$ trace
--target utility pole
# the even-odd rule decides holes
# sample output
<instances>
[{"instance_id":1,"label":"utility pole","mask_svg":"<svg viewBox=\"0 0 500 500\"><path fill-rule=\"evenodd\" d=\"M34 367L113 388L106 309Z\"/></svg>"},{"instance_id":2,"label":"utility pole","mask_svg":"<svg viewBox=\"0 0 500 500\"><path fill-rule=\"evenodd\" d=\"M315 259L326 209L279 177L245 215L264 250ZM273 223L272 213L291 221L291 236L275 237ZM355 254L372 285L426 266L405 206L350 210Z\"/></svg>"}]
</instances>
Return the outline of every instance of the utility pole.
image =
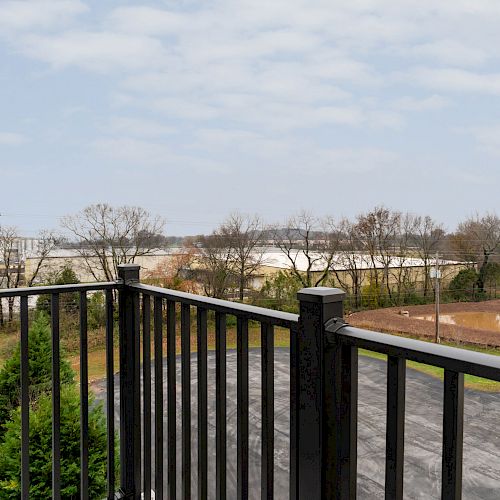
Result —
<instances>
[{"instance_id":1,"label":"utility pole","mask_svg":"<svg viewBox=\"0 0 500 500\"><path fill-rule=\"evenodd\" d=\"M435 269L435 342L440 344L440 327L439 329L440 323L439 319L440 309L440 281L439 258L439 252L436 252Z\"/></svg>"}]
</instances>

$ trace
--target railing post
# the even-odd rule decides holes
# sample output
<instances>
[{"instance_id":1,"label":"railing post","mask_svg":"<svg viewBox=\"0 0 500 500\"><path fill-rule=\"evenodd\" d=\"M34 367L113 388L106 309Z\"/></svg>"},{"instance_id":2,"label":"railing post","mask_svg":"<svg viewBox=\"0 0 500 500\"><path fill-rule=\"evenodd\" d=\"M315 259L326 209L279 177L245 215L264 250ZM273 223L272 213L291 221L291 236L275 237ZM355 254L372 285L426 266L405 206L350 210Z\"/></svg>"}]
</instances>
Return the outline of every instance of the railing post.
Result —
<instances>
[{"instance_id":1,"label":"railing post","mask_svg":"<svg viewBox=\"0 0 500 500\"><path fill-rule=\"evenodd\" d=\"M325 333L325 323L335 317L343 318L343 301L346 294L340 289L321 287L301 289L297 295L300 305L299 334L292 338L292 350L295 354L296 399L295 406L295 421L291 424L296 433L295 466L296 478L294 482L297 498L315 500L337 497L333 490L336 479L335 464L331 456L335 443L334 431L335 427L336 411L334 402L335 362L335 349L328 348Z\"/></svg>"},{"instance_id":2,"label":"railing post","mask_svg":"<svg viewBox=\"0 0 500 500\"><path fill-rule=\"evenodd\" d=\"M141 499L141 422L140 399L140 322L139 299L138 293L130 289L128 285L139 281L139 274L140 266L132 264L118 265L119 303L119 341L120 363L120 474L121 492L124 498Z\"/></svg>"}]
</instances>

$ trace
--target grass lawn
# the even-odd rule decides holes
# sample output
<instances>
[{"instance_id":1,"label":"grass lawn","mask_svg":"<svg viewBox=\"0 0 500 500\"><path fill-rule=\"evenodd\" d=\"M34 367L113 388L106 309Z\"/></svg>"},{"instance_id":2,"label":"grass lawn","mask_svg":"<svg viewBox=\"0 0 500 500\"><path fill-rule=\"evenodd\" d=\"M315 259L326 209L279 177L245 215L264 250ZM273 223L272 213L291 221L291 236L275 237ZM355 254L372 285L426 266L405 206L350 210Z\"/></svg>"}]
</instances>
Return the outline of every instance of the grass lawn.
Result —
<instances>
[{"instance_id":1,"label":"grass lawn","mask_svg":"<svg viewBox=\"0 0 500 500\"><path fill-rule=\"evenodd\" d=\"M493 381L472 375L464 374L464 387L471 389L492 392L500 392L500 382ZM407 361L407 368L414 369L439 379L443 381L444 375L444 370L441 368L412 361ZM376 352L360 349L358 354L378 359L386 360L388 356ZM463 348L494 355L500 355L499 349L490 349L468 346L459 346ZM443 343L445 345L456 347L456 345Z\"/></svg>"},{"instance_id":2,"label":"grass lawn","mask_svg":"<svg viewBox=\"0 0 500 500\"><path fill-rule=\"evenodd\" d=\"M88 365L89 381L95 381L106 377L106 364L105 351L103 348L89 349L88 358ZM289 333L286 329L275 327L275 347L289 347ZM249 325L249 348L260 347L260 327ZM236 349L236 327L227 327L226 338L227 349ZM80 359L78 351L69 354L69 359L72 367L76 373L76 378L79 379ZM209 328L207 343L209 350L215 350L215 334L214 330ZM119 370L119 357L118 348L114 349L114 368L115 372ZM178 331L176 339L176 353L180 355L181 351L180 334ZM191 351L196 353L196 336L192 332L191 339ZM166 354L166 341L164 337L163 346L164 357ZM153 344L151 347L152 359L153 357Z\"/></svg>"},{"instance_id":3,"label":"grass lawn","mask_svg":"<svg viewBox=\"0 0 500 500\"><path fill-rule=\"evenodd\" d=\"M106 361L104 348L98 345L93 346L89 345L88 363L89 380L94 381L104 378L106 374ZM464 378L466 388L494 392L500 392L500 383L466 374ZM0 334L0 367L14 348L19 339L19 334L16 330ZM443 380L443 369L411 361L407 361L408 368L417 370ZM289 347L289 333L286 329L275 327L275 347ZM249 329L249 347L260 347L260 327L250 322ZM67 354L78 380L80 363L79 354L76 346L67 349ZM227 326L227 349L236 349L236 326ZM500 355L500 350L463 345L459 347L489 354ZM215 334L213 326L209 324L208 339L208 350L215 350ZM386 356L375 352L360 350L360 355L386 360ZM191 339L191 350L196 352L196 343L195 328L193 324ZM119 368L118 349L115 347L114 364L115 373ZM176 352L180 354L180 332L177 336ZM164 338L163 349L166 355L166 342ZM89 338L97 338L89 332ZM447 344L456 348L456 344ZM104 331L100 331L99 336L103 335Z\"/></svg>"}]
</instances>

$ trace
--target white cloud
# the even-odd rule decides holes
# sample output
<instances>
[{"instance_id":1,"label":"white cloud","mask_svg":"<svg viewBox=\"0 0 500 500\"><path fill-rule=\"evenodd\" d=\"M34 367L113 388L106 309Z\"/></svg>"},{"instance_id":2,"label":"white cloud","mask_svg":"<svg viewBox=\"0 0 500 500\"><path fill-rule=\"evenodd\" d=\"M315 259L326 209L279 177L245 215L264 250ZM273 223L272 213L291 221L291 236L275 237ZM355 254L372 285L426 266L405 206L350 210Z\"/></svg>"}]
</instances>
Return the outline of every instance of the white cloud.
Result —
<instances>
[{"instance_id":1,"label":"white cloud","mask_svg":"<svg viewBox=\"0 0 500 500\"><path fill-rule=\"evenodd\" d=\"M500 127L475 126L479 120L494 120L500 89L500 2L496 0L314 0L199 0L91 1L83 0L0 0L0 79L4 95L10 100L2 118L6 131L0 134L0 141L9 161L25 164L51 163L52 172L72 171L72 176L60 176L61 183L85 185L96 176L118 179L111 201L136 198L139 205L161 197L172 179L190 186L191 197L173 188L167 199L195 220L197 211L216 210L222 215L232 207L249 207L257 202L264 215L274 219L277 211L292 211L298 203L325 212L332 210L332 192L339 183L348 188L336 191L337 203L354 212L360 205L377 202L423 205L439 211L451 211L461 204L442 203L443 193L435 190L434 176L467 179L473 186L475 165L494 174L476 198L468 189L469 202L480 206L486 198L494 199L494 175L500 153ZM54 188L48 169L40 179L31 199ZM466 138L453 136L454 127L468 125ZM83 189L77 198L83 202L92 189ZM28 138L12 132L26 129ZM23 121L26 116L35 118L31 124ZM312 186L305 190L304 179Z\"/></svg>"},{"instance_id":2,"label":"white cloud","mask_svg":"<svg viewBox=\"0 0 500 500\"><path fill-rule=\"evenodd\" d=\"M48 63L55 68L70 66L77 66L91 71L106 72L114 70L139 70L152 65L165 63L166 54L161 42L153 38L141 36L127 36L123 34L100 32L71 31L56 35L29 35L24 40L22 49L26 54Z\"/></svg>"},{"instance_id":3,"label":"white cloud","mask_svg":"<svg viewBox=\"0 0 500 500\"><path fill-rule=\"evenodd\" d=\"M106 125L105 130L108 134L110 132L114 135L138 137L147 137L152 138L170 135L176 131L171 127L166 126L159 122L146 119L126 117L112 117Z\"/></svg>"},{"instance_id":4,"label":"white cloud","mask_svg":"<svg viewBox=\"0 0 500 500\"><path fill-rule=\"evenodd\" d=\"M292 140L284 136L272 138L267 134L238 129L212 129L202 129L197 133L194 142L189 145L189 149L203 156L209 152L211 157L226 158L238 158L237 164L245 169L248 165L255 171L259 171L259 164L264 166L261 171L265 176L266 166L271 162L275 173L281 172L285 175L298 174L303 174L306 167L309 175L322 175L334 172L365 172L392 167L397 164L398 156L395 152L381 148L324 147L300 135L295 135Z\"/></svg>"},{"instance_id":5,"label":"white cloud","mask_svg":"<svg viewBox=\"0 0 500 500\"><path fill-rule=\"evenodd\" d=\"M353 125L360 124L364 119L363 111L357 107L320 106L315 108L314 113L310 113L310 116L305 115L304 123L312 126L321 124L334 123Z\"/></svg>"},{"instance_id":6,"label":"white cloud","mask_svg":"<svg viewBox=\"0 0 500 500\"><path fill-rule=\"evenodd\" d=\"M407 81L445 92L460 92L481 94L500 95L500 73L482 73L453 68L424 68L411 69L403 78Z\"/></svg>"},{"instance_id":7,"label":"white cloud","mask_svg":"<svg viewBox=\"0 0 500 500\"><path fill-rule=\"evenodd\" d=\"M160 143L128 137L119 138L99 139L93 142L93 146L100 155L108 159L123 161L133 164L139 167L152 166L167 166L175 159L175 155L170 147Z\"/></svg>"},{"instance_id":8,"label":"white cloud","mask_svg":"<svg viewBox=\"0 0 500 500\"><path fill-rule=\"evenodd\" d=\"M1 132L0 130L0 145L4 145L13 146L19 145L25 143L27 139L24 135L18 133L6 132Z\"/></svg>"},{"instance_id":9,"label":"white cloud","mask_svg":"<svg viewBox=\"0 0 500 500\"><path fill-rule=\"evenodd\" d=\"M367 112L365 120L366 125L373 128L386 129L397 129L402 128L404 123L404 119L402 115L396 111L389 110L383 109L372 109Z\"/></svg>"},{"instance_id":10,"label":"white cloud","mask_svg":"<svg viewBox=\"0 0 500 500\"><path fill-rule=\"evenodd\" d=\"M362 148L358 149L346 148L340 148L338 149L319 149L311 160L316 166L315 173L321 173L321 171L341 171L361 173L365 173L373 171L380 171L381 168L386 168L395 165L399 156L393 152L375 148Z\"/></svg>"},{"instance_id":11,"label":"white cloud","mask_svg":"<svg viewBox=\"0 0 500 500\"><path fill-rule=\"evenodd\" d=\"M458 130L459 133L470 135L475 139L480 149L496 157L500 156L500 124L489 124L491 125L463 128Z\"/></svg>"},{"instance_id":12,"label":"white cloud","mask_svg":"<svg viewBox=\"0 0 500 500\"><path fill-rule=\"evenodd\" d=\"M276 176L290 176L303 175L305 166L309 175L330 177L335 172L365 173L393 168L397 165L398 155L391 151L379 148L335 148L319 147L308 139L296 138L293 143L286 139L269 139L268 136L243 130L202 129L183 151L171 145L155 141L125 137L117 139L99 139L92 144L94 149L102 158L132 166L140 170L155 169L164 173L171 171L183 171L234 176L239 174L252 175L265 175L269 173L267 165L272 162L272 173Z\"/></svg>"},{"instance_id":13,"label":"white cloud","mask_svg":"<svg viewBox=\"0 0 500 500\"><path fill-rule=\"evenodd\" d=\"M201 121L214 119L218 117L219 113L218 109L214 106L195 99L189 100L187 98L183 97L177 99L173 98L164 98L156 100L150 104L150 109L154 111L163 113L167 118L177 118L196 121Z\"/></svg>"},{"instance_id":14,"label":"white cloud","mask_svg":"<svg viewBox=\"0 0 500 500\"><path fill-rule=\"evenodd\" d=\"M471 172L458 172L454 174L454 176L468 185L486 186L492 183L492 179L490 176L479 173L476 171Z\"/></svg>"},{"instance_id":15,"label":"white cloud","mask_svg":"<svg viewBox=\"0 0 500 500\"><path fill-rule=\"evenodd\" d=\"M63 25L78 15L87 11L87 7L82 1L76 0L22 0L8 1L2 0L0 8L0 33L9 34L19 31L24 31L36 29L48 29Z\"/></svg>"},{"instance_id":16,"label":"white cloud","mask_svg":"<svg viewBox=\"0 0 500 500\"><path fill-rule=\"evenodd\" d=\"M385 67L377 57L389 54L404 57L408 52L432 63L479 65L491 58L491 44L479 33L474 43L468 43L471 33L462 41L447 28L446 22L458 32L467 21L489 27L488 19L500 16L500 10L485 0L478 0L473 8L465 1L456 2L453 8L426 0L401 3L392 0L339 2L320 0L312 5L304 0L278 0L271 5L261 0L221 0L214 3L184 4L161 8L144 5L118 7L101 16L92 31L75 29L46 34L33 31L15 41L19 50L58 69L70 66L103 73L119 73L121 89L129 93L112 92L112 96L120 96L121 105L157 111L169 118L197 121L224 119L281 130L335 124L339 125L398 128L405 122L403 113L416 110L425 111L440 109L450 104L446 92L477 92L495 94L500 93L500 75L488 75L455 68L426 66L406 70L402 62L394 71ZM385 110L382 104L388 100L378 95L393 85L410 82L419 86L435 89L444 94L419 99L412 96L398 100ZM69 0L59 0L60 11L78 13L86 9L83 3Z\"/></svg>"},{"instance_id":17,"label":"white cloud","mask_svg":"<svg viewBox=\"0 0 500 500\"><path fill-rule=\"evenodd\" d=\"M117 7L109 14L109 24L113 29L130 34L155 35L175 34L186 25L186 15L161 9L144 6Z\"/></svg>"},{"instance_id":18,"label":"white cloud","mask_svg":"<svg viewBox=\"0 0 500 500\"><path fill-rule=\"evenodd\" d=\"M488 60L488 55L485 50L469 46L456 40L439 40L416 45L413 50L416 55L431 58L448 65L459 66L478 66L483 64Z\"/></svg>"},{"instance_id":19,"label":"white cloud","mask_svg":"<svg viewBox=\"0 0 500 500\"><path fill-rule=\"evenodd\" d=\"M401 111L418 111L422 112L427 111L439 110L450 106L451 104L450 100L440 95L433 95L423 98L417 98L408 96L397 99L392 103L392 107Z\"/></svg>"},{"instance_id":20,"label":"white cloud","mask_svg":"<svg viewBox=\"0 0 500 500\"><path fill-rule=\"evenodd\" d=\"M179 169L197 172L214 172L227 174L231 172L220 162L211 159L180 153L175 148L170 145L154 141L128 137L109 139L98 139L91 144L93 148L103 159L116 161L134 167L138 173L143 169L150 168L158 168L165 172L170 170L174 172Z\"/></svg>"}]
</instances>

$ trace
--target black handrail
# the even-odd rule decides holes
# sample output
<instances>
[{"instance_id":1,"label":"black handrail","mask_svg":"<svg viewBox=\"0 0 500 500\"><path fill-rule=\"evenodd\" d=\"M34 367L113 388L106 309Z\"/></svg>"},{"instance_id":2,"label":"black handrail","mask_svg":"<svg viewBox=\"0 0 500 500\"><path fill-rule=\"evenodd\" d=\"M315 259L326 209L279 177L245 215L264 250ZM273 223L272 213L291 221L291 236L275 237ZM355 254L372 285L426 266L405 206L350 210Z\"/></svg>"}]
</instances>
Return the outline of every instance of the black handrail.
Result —
<instances>
[{"instance_id":1,"label":"black handrail","mask_svg":"<svg viewBox=\"0 0 500 500\"><path fill-rule=\"evenodd\" d=\"M61 477L60 432L61 411L60 406L61 383L60 378L60 294L79 292L80 344L80 392L81 402L80 423L81 431L80 435L81 485L82 496L88 495L88 415L89 409L88 390L87 292L96 291L106 291L107 297L106 317L107 327L107 347L106 351L108 387L113 387L112 338L113 307L111 291L121 288L121 284L114 282L79 284L17 288L0 290L0 300L4 298L20 297L20 313L21 335L20 364L21 375L20 379L21 412L21 498L25 499L29 498L30 480L29 457L29 412L30 408L29 389L29 341L28 336L29 314L28 297L48 294L51 298L51 323L52 339L51 343L52 361L52 411L53 415L52 428L52 469L53 498L60 498ZM108 480L110 487L107 497L112 498L111 492L114 488L114 479L110 474L114 469L114 436L113 419L108 419ZM108 395L108 416L113 412L113 392Z\"/></svg>"},{"instance_id":2,"label":"black handrail","mask_svg":"<svg viewBox=\"0 0 500 500\"><path fill-rule=\"evenodd\" d=\"M290 328L297 324L299 316L296 314L240 303L193 294L139 283L130 283L130 288L138 292L160 297L189 305L203 308L225 314L234 315L259 322L264 322L279 326L286 328Z\"/></svg>"},{"instance_id":3,"label":"black handrail","mask_svg":"<svg viewBox=\"0 0 500 500\"><path fill-rule=\"evenodd\" d=\"M21 498L29 498L29 387L28 296L51 294L53 425L52 457L54 498L60 497L60 327L59 322L60 294L78 292L80 321L81 466L81 489L83 497L88 491L88 384L87 293L95 291L106 291L106 341L108 484L107 498L150 498L152 488L156 499L163 498L165 489L173 499L179 484L183 497L191 496L191 473L197 471L199 497L206 497L209 485L207 360L208 356L208 311L215 312L213 327L215 331L215 485L217 498L227 498L227 420L226 393L227 315L236 316L237 401L236 406L237 430L236 497L240 500L249 498L249 320L260 323L261 353L261 493L263 498L274 498L274 326L290 330L290 499L356 498L357 457L358 349L362 348L387 355L386 498L401 499L403 494L405 397L406 360L416 361L444 369L443 422L442 494L444 499L459 499L461 494L464 373L500 381L500 357L356 328L342 323L344 294L341 290L320 287L301 290L299 315L152 286L139 283L139 265L119 266L119 279L115 282L49 286L0 290L0 298L20 297L21 359ZM120 485L115 485L114 470L115 411L114 378L114 292L118 291L120 368ZM196 362L198 432L192 430L191 367ZM181 412L181 459L177 465L177 414ZM192 442L197 437L197 467L191 468ZM196 357L191 356L191 335L196 334ZM181 356L177 357L177 330L180 330ZM179 387L182 391L181 404L177 407L176 397ZM154 442L154 482L151 456ZM181 364L180 381L177 374L177 362ZM180 329L175 323L180 308ZM196 312L195 332L191 321ZM164 411L168 420L164 433Z\"/></svg>"},{"instance_id":4,"label":"black handrail","mask_svg":"<svg viewBox=\"0 0 500 500\"><path fill-rule=\"evenodd\" d=\"M357 418L358 396L358 352L359 348L387 355L387 402L385 498L390 499L403 499L406 361L410 360L444 369L443 396L442 495L443 500L457 500L461 498L464 409L464 373L500 382L500 357L464 349L441 345L352 327L343 321L344 292L337 289L318 288L301 290L298 295L300 302L299 338L291 343L297 347L297 395L299 407L296 413L297 432L296 473L294 483L297 493L295 498L318 498L355 499L357 484Z\"/></svg>"},{"instance_id":5,"label":"black handrail","mask_svg":"<svg viewBox=\"0 0 500 500\"><path fill-rule=\"evenodd\" d=\"M88 283L44 286L24 287L5 289L0 289L0 299L12 297L21 297L41 295L56 293L86 292L89 291L101 291L119 289L122 284L115 282L97 282L95 283Z\"/></svg>"},{"instance_id":6,"label":"black handrail","mask_svg":"<svg viewBox=\"0 0 500 500\"><path fill-rule=\"evenodd\" d=\"M356 498L357 424L357 388L358 380L357 357L359 348L387 355L387 401L385 498L403 499L405 399L406 360L410 360L444 369L443 398L442 493L443 500L459 500L462 495L462 467L464 412L464 373L500 382L500 357L474 351L447 346L356 328L343 323L338 317L337 321L324 322L325 359L332 359L335 369L324 374L324 384L331 384L333 391L323 399L323 413L326 417L322 424L326 429L332 429L332 433L324 435L329 447L326 455L330 456L332 482L325 481L324 488L329 498ZM342 292L332 292L333 297L340 297ZM336 311L341 318L343 311Z\"/></svg>"},{"instance_id":7,"label":"black handrail","mask_svg":"<svg viewBox=\"0 0 500 500\"><path fill-rule=\"evenodd\" d=\"M384 354L459 372L485 378L496 381L500 381L500 356L497 356L465 349L422 341L353 327L345 326L335 336L343 343ZM327 327L326 332L330 333Z\"/></svg>"},{"instance_id":8,"label":"black handrail","mask_svg":"<svg viewBox=\"0 0 500 500\"><path fill-rule=\"evenodd\" d=\"M170 497L175 497L176 485L180 478L183 499L191 496L191 455L193 434L191 428L191 358L190 349L192 306L196 309L197 376L198 454L198 491L200 498L206 498L208 489L208 465L207 444L208 440L207 411L208 394L207 377L207 311L215 312L215 432L215 482L216 498L223 499L227 497L227 411L226 394L227 315L235 316L237 320L237 438L237 471L236 498L243 500L249 498L249 429L248 420L249 398L248 375L248 333L249 321L259 322L261 326L261 388L262 418L261 441L262 462L261 467L261 490L263 498L274 498L274 327L279 326L296 333L299 315L142 284L138 282L138 267L135 273L123 278L126 292L154 298L156 312L154 316L156 349L161 349L161 339L162 311L166 312L167 336L167 387L168 467L166 479ZM177 471L175 395L176 391L176 305L180 305L181 377L180 384L182 391L180 410L181 418L181 471ZM149 487L150 459L145 444L143 462L143 488ZM159 368L155 378L155 393L160 400L162 393ZM155 435L163 435L163 421L155 418ZM163 498L162 484L155 483L155 498ZM290 394L291 408L295 408L295 391L292 386ZM145 492L145 498L149 498L149 493ZM150 404L147 397L143 402ZM162 462L161 454L158 461Z\"/></svg>"}]
</instances>

